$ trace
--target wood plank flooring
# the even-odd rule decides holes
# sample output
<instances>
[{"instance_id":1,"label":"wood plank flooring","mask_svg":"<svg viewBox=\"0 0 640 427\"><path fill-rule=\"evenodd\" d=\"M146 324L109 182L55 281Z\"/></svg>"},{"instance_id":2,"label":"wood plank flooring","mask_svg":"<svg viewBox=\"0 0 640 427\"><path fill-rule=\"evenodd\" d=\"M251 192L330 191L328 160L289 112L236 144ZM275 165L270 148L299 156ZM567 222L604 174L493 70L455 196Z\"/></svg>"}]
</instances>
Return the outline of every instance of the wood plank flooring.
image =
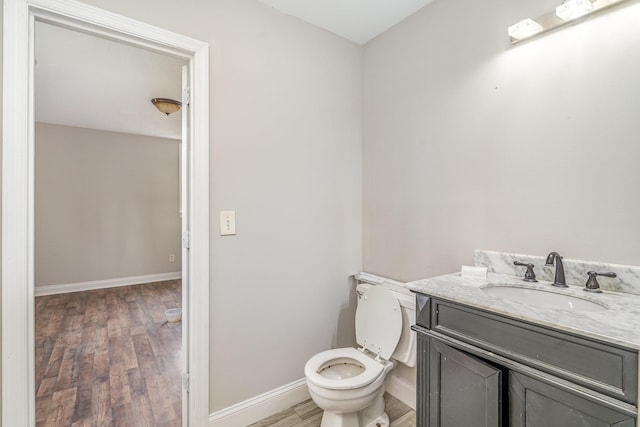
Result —
<instances>
[{"instance_id":1,"label":"wood plank flooring","mask_svg":"<svg viewBox=\"0 0 640 427\"><path fill-rule=\"evenodd\" d=\"M35 329L36 427L73 427L132 426L172 427L181 426L181 377L180 368L181 322L167 323L164 314L165 309L181 307L181 281L174 280L146 284L57 295L37 297L35 303Z\"/></svg>"},{"instance_id":2,"label":"wood plank flooring","mask_svg":"<svg viewBox=\"0 0 640 427\"><path fill-rule=\"evenodd\" d=\"M320 427L322 416L322 410L316 406L312 399L306 401L251 425L250 427ZM390 419L390 427L416 427L416 414L411 408L390 394L385 393L385 409Z\"/></svg>"}]
</instances>

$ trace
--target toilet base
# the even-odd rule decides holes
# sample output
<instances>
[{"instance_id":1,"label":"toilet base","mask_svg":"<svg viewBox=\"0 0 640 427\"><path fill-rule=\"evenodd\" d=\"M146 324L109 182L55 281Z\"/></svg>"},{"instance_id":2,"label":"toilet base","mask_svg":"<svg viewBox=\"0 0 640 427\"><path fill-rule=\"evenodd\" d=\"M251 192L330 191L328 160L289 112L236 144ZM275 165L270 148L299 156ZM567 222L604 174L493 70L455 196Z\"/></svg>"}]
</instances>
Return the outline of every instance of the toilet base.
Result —
<instances>
[{"instance_id":1,"label":"toilet base","mask_svg":"<svg viewBox=\"0 0 640 427\"><path fill-rule=\"evenodd\" d=\"M360 411L347 413L336 413L325 410L322 418L321 427L389 427L390 424L388 415L384 412L385 408L385 404L383 395L386 387L381 387L373 402L368 406Z\"/></svg>"},{"instance_id":2,"label":"toilet base","mask_svg":"<svg viewBox=\"0 0 640 427\"><path fill-rule=\"evenodd\" d=\"M321 427L389 427L390 423L388 415L385 413L375 419L371 420L368 424L360 424L359 413L339 414L332 413L325 411L322 418Z\"/></svg>"},{"instance_id":3,"label":"toilet base","mask_svg":"<svg viewBox=\"0 0 640 427\"><path fill-rule=\"evenodd\" d=\"M383 384L372 404L360 411L361 425L364 427L389 427L389 418L385 411L384 393L386 388Z\"/></svg>"},{"instance_id":4,"label":"toilet base","mask_svg":"<svg viewBox=\"0 0 640 427\"><path fill-rule=\"evenodd\" d=\"M361 427L360 425L358 413L346 413L340 414L324 411L320 427Z\"/></svg>"},{"instance_id":5,"label":"toilet base","mask_svg":"<svg viewBox=\"0 0 640 427\"><path fill-rule=\"evenodd\" d=\"M369 424L365 425L365 427L389 427L390 423L388 415L385 413L383 413L383 416L371 421Z\"/></svg>"}]
</instances>

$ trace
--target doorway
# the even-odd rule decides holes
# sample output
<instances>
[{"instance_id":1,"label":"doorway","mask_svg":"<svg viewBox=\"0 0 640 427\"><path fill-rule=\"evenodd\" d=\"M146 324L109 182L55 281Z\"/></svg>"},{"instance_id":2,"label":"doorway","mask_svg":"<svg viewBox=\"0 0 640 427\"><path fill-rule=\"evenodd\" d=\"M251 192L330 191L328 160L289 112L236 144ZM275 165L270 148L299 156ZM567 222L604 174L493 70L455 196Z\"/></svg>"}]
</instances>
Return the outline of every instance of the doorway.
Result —
<instances>
[{"instance_id":1,"label":"doorway","mask_svg":"<svg viewBox=\"0 0 640 427\"><path fill-rule=\"evenodd\" d=\"M120 425L182 425L182 379L181 338L186 322L166 322L165 310L182 308L182 289L187 291L189 283L182 280L179 156L181 132L181 114L164 115L155 109L150 100L159 96L181 100L182 60L36 20L34 49L35 143L35 231L35 368L36 426L102 425L111 420Z\"/></svg>"},{"instance_id":2,"label":"doorway","mask_svg":"<svg viewBox=\"0 0 640 427\"><path fill-rule=\"evenodd\" d=\"M206 425L208 417L208 392L209 386L208 363L209 345L208 320L209 287L208 94L208 45L204 43L80 3L54 0L9 0L5 2L4 23L4 77L5 84L3 109L2 258L2 418L4 425L35 426L34 342L34 286L35 282L34 241L34 67L33 47L35 21L47 22L183 59L188 63L189 98L188 107L183 109L188 125L182 136L185 143L183 161L189 167L183 170L184 185L184 214L188 227L182 234L183 245L188 254L183 269L183 278L189 280L188 294L182 304L189 305L185 325L195 325L186 331L187 344L184 348L183 399L186 405L184 426Z\"/></svg>"}]
</instances>

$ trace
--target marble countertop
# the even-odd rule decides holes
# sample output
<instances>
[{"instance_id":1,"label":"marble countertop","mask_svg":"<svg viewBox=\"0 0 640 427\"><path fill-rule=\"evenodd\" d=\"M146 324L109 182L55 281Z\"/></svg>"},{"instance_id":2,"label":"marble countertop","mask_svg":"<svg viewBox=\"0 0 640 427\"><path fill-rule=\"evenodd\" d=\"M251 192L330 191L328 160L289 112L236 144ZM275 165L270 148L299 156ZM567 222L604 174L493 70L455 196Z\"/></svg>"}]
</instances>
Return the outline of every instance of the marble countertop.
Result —
<instances>
[{"instance_id":1,"label":"marble countertop","mask_svg":"<svg viewBox=\"0 0 640 427\"><path fill-rule=\"evenodd\" d=\"M585 292L581 287L555 288L548 282L529 283L515 277L496 273L489 273L486 280L464 277L457 273L407 283L406 287L413 291L450 301L459 303L541 325L569 332L634 349L640 349L640 296L626 293L605 292L598 294ZM483 289L493 285L508 285L564 294L598 303L607 307L607 310L591 312L578 312L564 309L536 306L488 294Z\"/></svg>"}]
</instances>

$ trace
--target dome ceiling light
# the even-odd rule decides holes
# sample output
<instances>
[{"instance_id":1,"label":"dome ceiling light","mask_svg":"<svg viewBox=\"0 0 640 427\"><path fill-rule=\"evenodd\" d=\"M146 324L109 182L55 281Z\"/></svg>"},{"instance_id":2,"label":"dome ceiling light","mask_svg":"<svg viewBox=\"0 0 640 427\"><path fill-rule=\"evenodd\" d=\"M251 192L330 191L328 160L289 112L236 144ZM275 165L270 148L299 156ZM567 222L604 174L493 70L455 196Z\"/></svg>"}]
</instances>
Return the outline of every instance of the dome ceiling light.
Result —
<instances>
[{"instance_id":1,"label":"dome ceiling light","mask_svg":"<svg viewBox=\"0 0 640 427\"><path fill-rule=\"evenodd\" d=\"M164 98L153 98L151 101L156 108L161 112L167 115L167 116L180 110L182 105L181 102L172 99Z\"/></svg>"}]
</instances>

